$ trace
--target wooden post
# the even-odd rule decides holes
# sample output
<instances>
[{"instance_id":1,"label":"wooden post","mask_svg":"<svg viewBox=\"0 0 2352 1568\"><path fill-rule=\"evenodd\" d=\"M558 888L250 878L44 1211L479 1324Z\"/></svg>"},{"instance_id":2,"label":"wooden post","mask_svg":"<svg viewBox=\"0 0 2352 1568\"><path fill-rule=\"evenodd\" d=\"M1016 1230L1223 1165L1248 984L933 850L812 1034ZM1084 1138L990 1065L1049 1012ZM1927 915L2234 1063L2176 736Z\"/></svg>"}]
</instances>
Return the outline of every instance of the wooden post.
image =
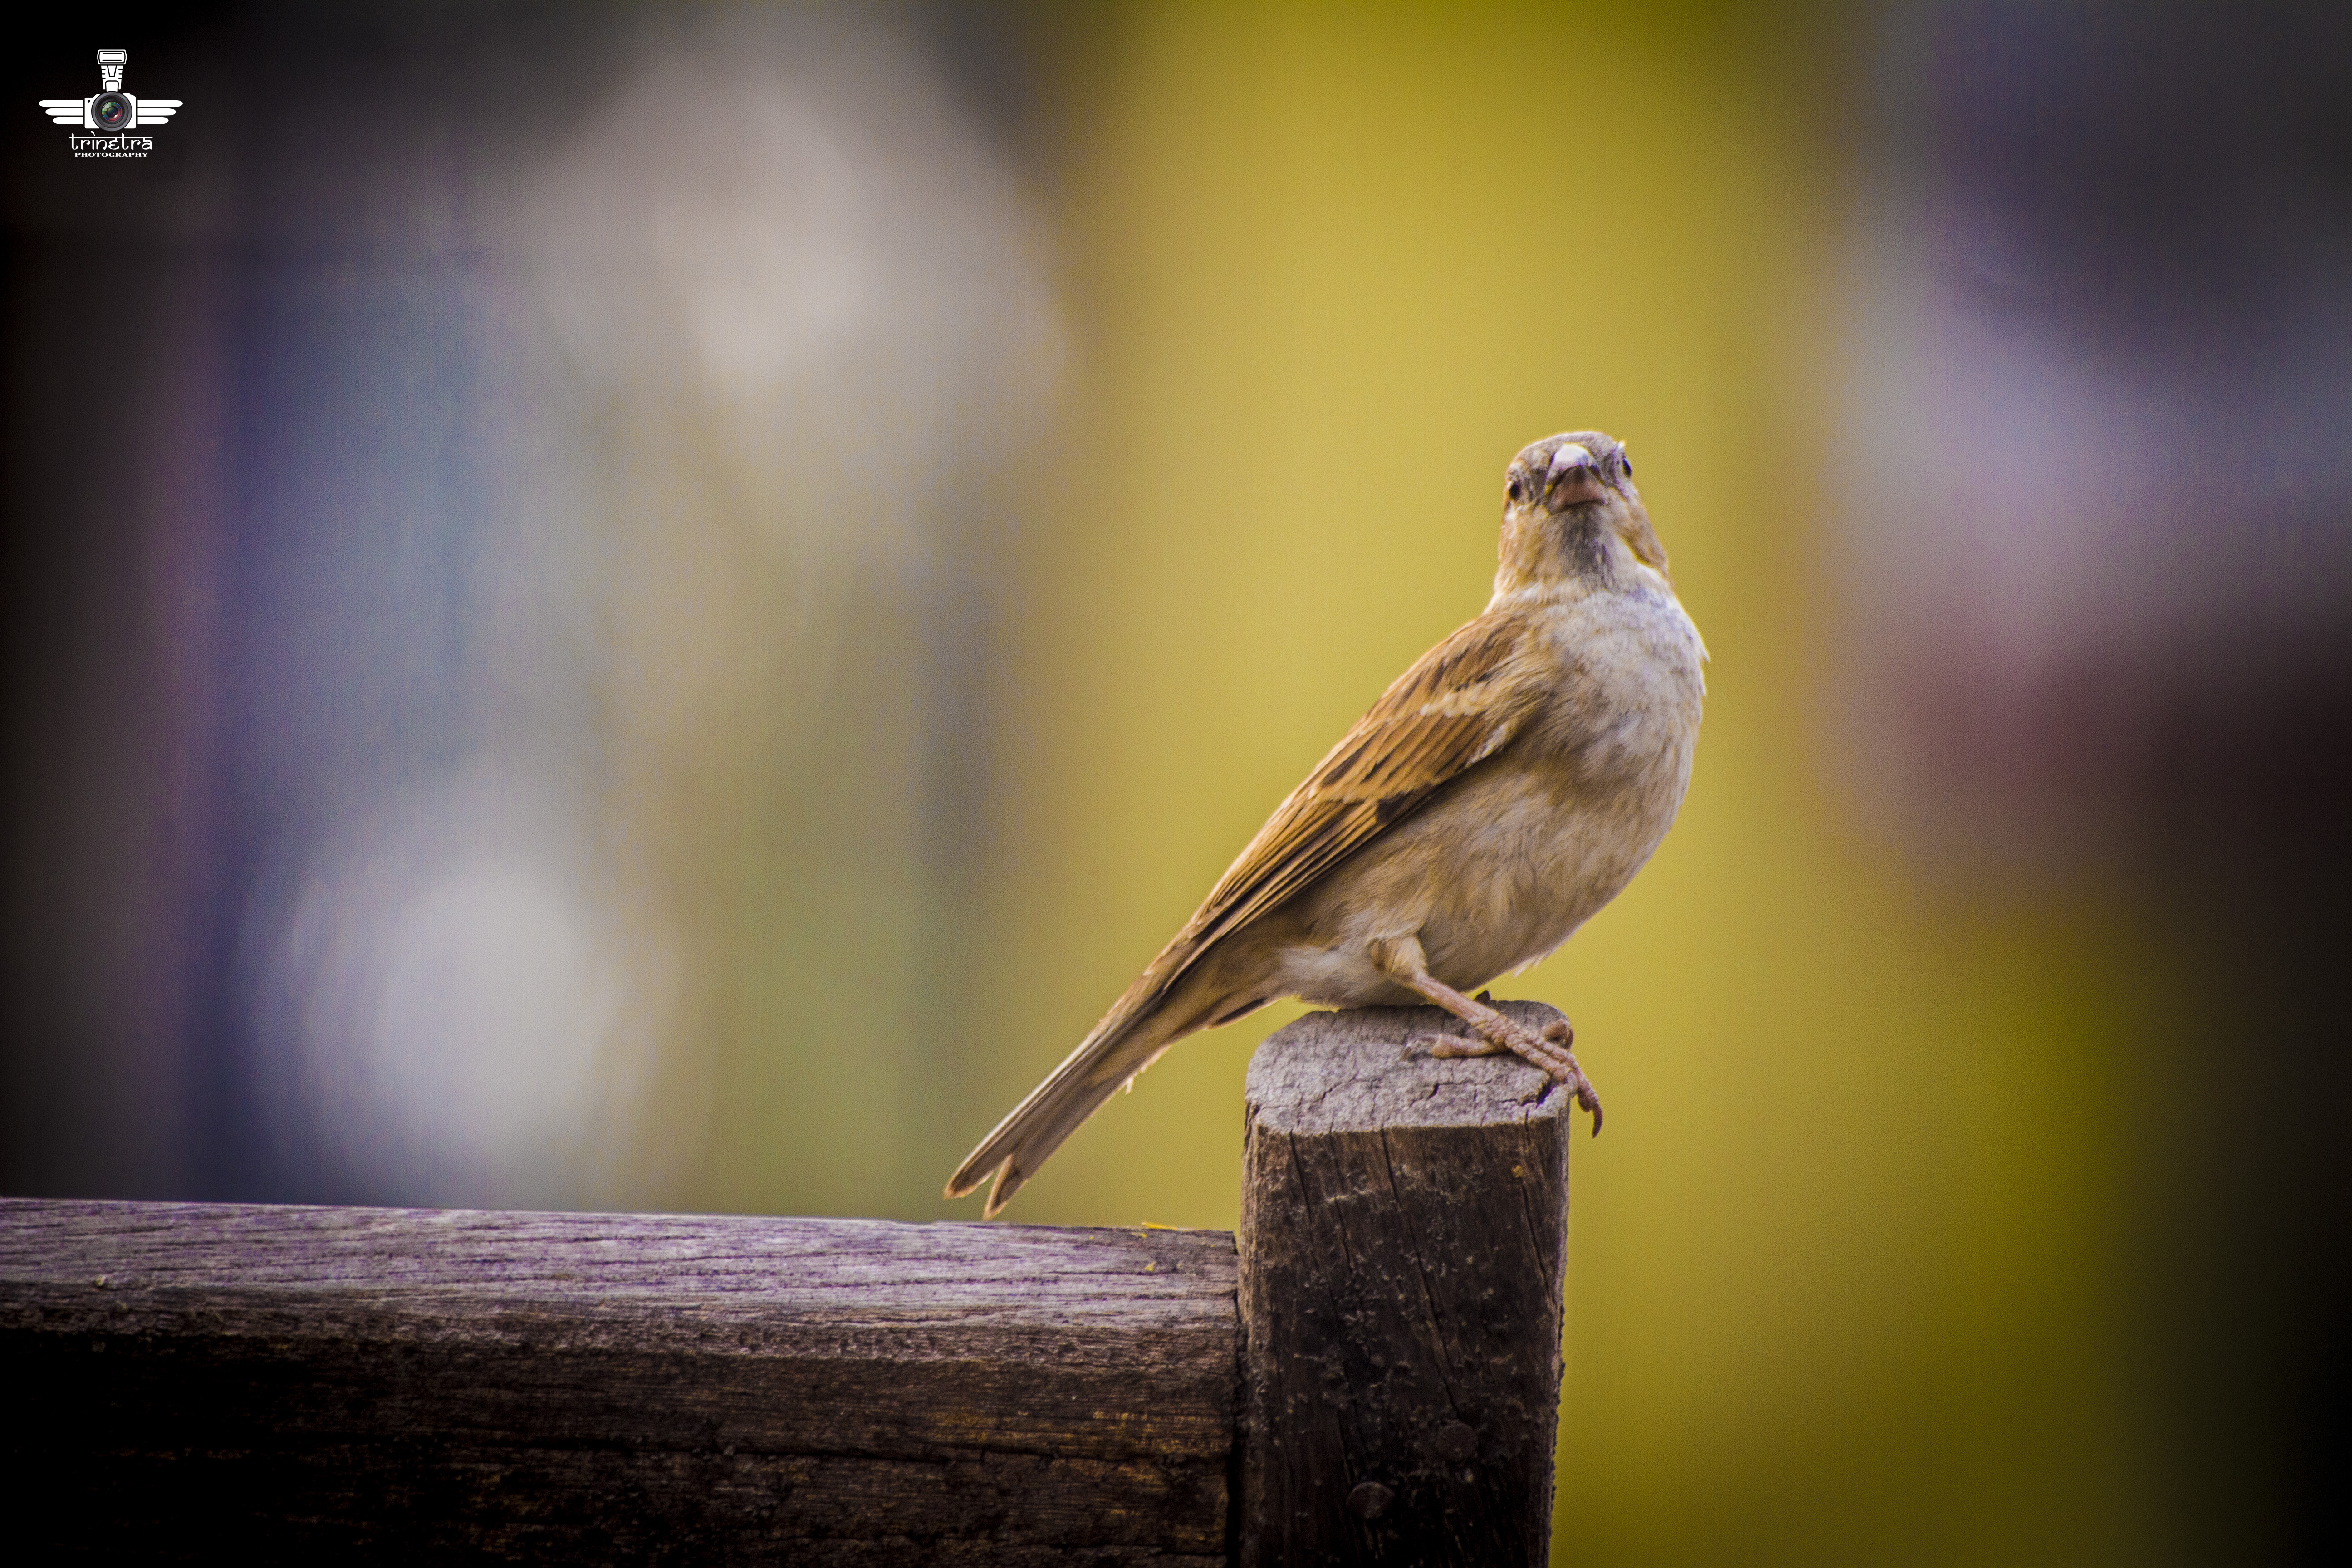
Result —
<instances>
[{"instance_id":1,"label":"wooden post","mask_svg":"<svg viewBox=\"0 0 2352 1568\"><path fill-rule=\"evenodd\" d=\"M1244 1568L1314 1563L1536 1565L1548 1558L1560 1365L1570 1096L1515 1057L1441 1060L1404 1043L1412 1034L1465 1031L1435 1008L1313 1014L1267 1039L1249 1068L1239 1296L1244 1345L1239 1548ZM1521 1002L1504 1010L1536 1029L1558 1016L1550 1007Z\"/></svg>"}]
</instances>

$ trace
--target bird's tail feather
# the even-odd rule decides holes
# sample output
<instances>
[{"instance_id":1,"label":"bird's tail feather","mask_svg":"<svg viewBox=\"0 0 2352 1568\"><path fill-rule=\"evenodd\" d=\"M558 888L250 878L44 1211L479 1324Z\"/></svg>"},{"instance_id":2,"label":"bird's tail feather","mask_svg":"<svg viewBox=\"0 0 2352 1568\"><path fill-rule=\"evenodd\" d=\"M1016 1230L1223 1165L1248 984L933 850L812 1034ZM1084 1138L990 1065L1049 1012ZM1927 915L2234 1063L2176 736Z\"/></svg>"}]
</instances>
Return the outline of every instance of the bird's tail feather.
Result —
<instances>
[{"instance_id":1,"label":"bird's tail feather","mask_svg":"<svg viewBox=\"0 0 2352 1568\"><path fill-rule=\"evenodd\" d=\"M1200 1021L1183 1016L1163 994L1140 1006L1117 1005L1060 1065L984 1138L946 1184L947 1197L963 1197L993 1172L995 1177L983 1215L993 1218L1045 1159L1115 1091L1149 1066L1170 1044L1200 1026Z\"/></svg>"}]
</instances>

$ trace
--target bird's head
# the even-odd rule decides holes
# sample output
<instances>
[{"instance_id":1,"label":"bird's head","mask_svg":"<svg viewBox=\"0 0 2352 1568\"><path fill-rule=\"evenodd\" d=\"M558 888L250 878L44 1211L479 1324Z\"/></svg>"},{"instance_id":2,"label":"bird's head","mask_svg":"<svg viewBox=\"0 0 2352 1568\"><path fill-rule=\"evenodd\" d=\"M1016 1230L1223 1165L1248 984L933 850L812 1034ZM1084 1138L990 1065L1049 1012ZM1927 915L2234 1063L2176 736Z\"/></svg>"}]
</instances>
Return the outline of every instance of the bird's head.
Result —
<instances>
[{"instance_id":1,"label":"bird's head","mask_svg":"<svg viewBox=\"0 0 2352 1568\"><path fill-rule=\"evenodd\" d=\"M1528 446L1507 468L1496 594L1578 581L1595 586L1612 586L1643 565L1664 576L1667 559L1632 479L1632 465L1623 445L1605 434L1589 431L1553 436Z\"/></svg>"}]
</instances>

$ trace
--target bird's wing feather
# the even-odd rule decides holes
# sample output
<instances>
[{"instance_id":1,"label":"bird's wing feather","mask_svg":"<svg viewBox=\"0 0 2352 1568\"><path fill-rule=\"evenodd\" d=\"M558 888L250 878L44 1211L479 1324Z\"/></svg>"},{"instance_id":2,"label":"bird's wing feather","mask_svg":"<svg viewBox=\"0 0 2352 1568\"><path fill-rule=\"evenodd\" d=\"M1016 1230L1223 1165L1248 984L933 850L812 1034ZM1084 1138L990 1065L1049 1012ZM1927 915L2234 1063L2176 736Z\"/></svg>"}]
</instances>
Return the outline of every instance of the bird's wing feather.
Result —
<instances>
[{"instance_id":1,"label":"bird's wing feather","mask_svg":"<svg viewBox=\"0 0 2352 1568\"><path fill-rule=\"evenodd\" d=\"M1531 683L1509 678L1522 662L1529 628L1518 616L1489 614L1465 625L1419 659L1339 742L1253 838L1146 975L1164 987L1213 943L1282 904L1415 808L1439 787L1501 748L1513 737L1538 694Z\"/></svg>"},{"instance_id":2,"label":"bird's wing feather","mask_svg":"<svg viewBox=\"0 0 2352 1568\"><path fill-rule=\"evenodd\" d=\"M1205 902L1063 1063L991 1132L949 1181L948 1196L960 1196L996 1172L986 1212L992 1216L1054 1149L1121 1083L1138 1073L1174 1039L1215 1019L1163 1016L1161 1004L1197 961L1219 942L1284 902L1408 814L1442 785L1497 751L1512 738L1540 696L1540 683L1512 677L1527 669L1528 628L1518 617L1489 614L1469 623L1433 648L1400 678L1280 806L1213 889Z\"/></svg>"}]
</instances>

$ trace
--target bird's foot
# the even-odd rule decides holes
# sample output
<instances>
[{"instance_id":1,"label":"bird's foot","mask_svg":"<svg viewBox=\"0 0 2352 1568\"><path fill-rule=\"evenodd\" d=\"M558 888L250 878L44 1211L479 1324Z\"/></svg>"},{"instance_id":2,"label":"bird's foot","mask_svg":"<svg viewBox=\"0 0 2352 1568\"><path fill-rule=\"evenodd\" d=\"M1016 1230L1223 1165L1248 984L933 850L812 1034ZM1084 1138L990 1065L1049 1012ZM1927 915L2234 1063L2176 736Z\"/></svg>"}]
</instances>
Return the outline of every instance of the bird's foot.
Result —
<instances>
[{"instance_id":1,"label":"bird's foot","mask_svg":"<svg viewBox=\"0 0 2352 1568\"><path fill-rule=\"evenodd\" d=\"M1425 1034L1410 1037L1407 1047L1424 1047L1432 1057L1445 1059L1478 1058L1509 1053L1510 1047L1482 1037L1464 1037L1451 1035Z\"/></svg>"},{"instance_id":2,"label":"bird's foot","mask_svg":"<svg viewBox=\"0 0 2352 1568\"><path fill-rule=\"evenodd\" d=\"M1543 1069L1550 1078L1570 1089L1577 1104L1592 1117L1592 1133L1597 1136L1603 1118L1600 1099L1571 1051L1573 1028L1565 1019L1555 1019L1537 1033L1497 1013L1489 1026L1485 1020L1473 1024L1479 1033L1470 1039L1450 1035L1422 1035L1409 1038L1408 1047L1424 1047L1433 1057L1448 1060L1513 1053Z\"/></svg>"},{"instance_id":3,"label":"bird's foot","mask_svg":"<svg viewBox=\"0 0 2352 1568\"><path fill-rule=\"evenodd\" d=\"M1569 1047L1573 1038L1573 1028L1564 1020L1555 1020L1545 1026L1541 1038L1555 1049L1566 1069L1564 1074L1554 1071L1559 1079L1571 1088L1578 1105L1591 1116L1591 1134L1597 1137L1602 1123L1602 1109L1597 1093Z\"/></svg>"}]
</instances>

